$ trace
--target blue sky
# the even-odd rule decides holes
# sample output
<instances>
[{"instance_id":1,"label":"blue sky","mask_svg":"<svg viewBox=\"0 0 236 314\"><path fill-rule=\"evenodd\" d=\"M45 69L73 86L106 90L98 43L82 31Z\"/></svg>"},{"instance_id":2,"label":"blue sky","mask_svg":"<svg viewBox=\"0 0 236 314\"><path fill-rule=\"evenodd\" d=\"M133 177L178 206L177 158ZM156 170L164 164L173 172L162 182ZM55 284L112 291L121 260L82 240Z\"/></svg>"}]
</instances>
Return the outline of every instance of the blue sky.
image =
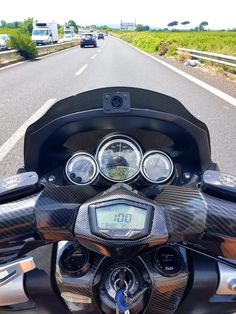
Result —
<instances>
[{"instance_id":1,"label":"blue sky","mask_svg":"<svg viewBox=\"0 0 236 314\"><path fill-rule=\"evenodd\" d=\"M31 17L38 20L55 21L62 24L70 19L74 19L77 23L82 25L95 24L119 24L121 20L129 22L136 19L137 23L145 24L158 27L164 27L170 22L174 20L181 22L187 20L191 21L190 27L194 27L204 20L209 21L209 27L213 29L224 28L231 28L236 27L236 0L226 0L217 2L212 0L200 0L196 1L190 0L166 0L162 1L158 0L148 0L142 1L136 0L121 0L117 1L107 0L99 0L80 1L76 0L64 1L56 1L40 0L36 1L28 0L8 0L1 3L0 20L5 20L9 21L18 20L23 20L24 18Z\"/></svg>"}]
</instances>

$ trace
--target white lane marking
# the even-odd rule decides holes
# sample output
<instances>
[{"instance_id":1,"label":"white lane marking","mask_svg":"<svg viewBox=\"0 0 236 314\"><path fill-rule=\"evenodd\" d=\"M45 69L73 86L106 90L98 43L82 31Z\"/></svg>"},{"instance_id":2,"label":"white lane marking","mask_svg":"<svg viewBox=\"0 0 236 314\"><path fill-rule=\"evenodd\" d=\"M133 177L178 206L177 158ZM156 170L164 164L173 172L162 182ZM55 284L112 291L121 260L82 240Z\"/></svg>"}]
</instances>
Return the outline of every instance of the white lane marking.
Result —
<instances>
[{"instance_id":1,"label":"white lane marking","mask_svg":"<svg viewBox=\"0 0 236 314\"><path fill-rule=\"evenodd\" d=\"M82 67L80 70L75 73L76 76L80 76L78 75L82 74L83 71L87 68L88 64L86 64L83 66Z\"/></svg>"},{"instance_id":2,"label":"white lane marking","mask_svg":"<svg viewBox=\"0 0 236 314\"><path fill-rule=\"evenodd\" d=\"M0 71L13 67L21 64L27 62L25 61L21 61L13 64L7 65L9 66L4 66L0 68Z\"/></svg>"},{"instance_id":3,"label":"white lane marking","mask_svg":"<svg viewBox=\"0 0 236 314\"><path fill-rule=\"evenodd\" d=\"M96 54L92 56L91 59L94 59L97 55Z\"/></svg>"},{"instance_id":4,"label":"white lane marking","mask_svg":"<svg viewBox=\"0 0 236 314\"><path fill-rule=\"evenodd\" d=\"M128 43L122 40L117 38L119 40L129 46L133 48L152 59L161 64L172 70L182 76L210 92L215 95L234 106L236 106L236 98L233 97L227 94L208 84L186 73L181 70L178 69L171 65L170 65L165 62L161 60L160 60L136 47L135 47Z\"/></svg>"},{"instance_id":5,"label":"white lane marking","mask_svg":"<svg viewBox=\"0 0 236 314\"><path fill-rule=\"evenodd\" d=\"M29 118L21 125L21 127L16 130L3 145L0 146L0 163L4 158L14 147L20 139L24 136L25 132L29 125L30 125L40 118L55 102L57 98L51 98L44 104Z\"/></svg>"},{"instance_id":6,"label":"white lane marking","mask_svg":"<svg viewBox=\"0 0 236 314\"><path fill-rule=\"evenodd\" d=\"M98 49L98 52L101 52L101 49Z\"/></svg>"}]
</instances>

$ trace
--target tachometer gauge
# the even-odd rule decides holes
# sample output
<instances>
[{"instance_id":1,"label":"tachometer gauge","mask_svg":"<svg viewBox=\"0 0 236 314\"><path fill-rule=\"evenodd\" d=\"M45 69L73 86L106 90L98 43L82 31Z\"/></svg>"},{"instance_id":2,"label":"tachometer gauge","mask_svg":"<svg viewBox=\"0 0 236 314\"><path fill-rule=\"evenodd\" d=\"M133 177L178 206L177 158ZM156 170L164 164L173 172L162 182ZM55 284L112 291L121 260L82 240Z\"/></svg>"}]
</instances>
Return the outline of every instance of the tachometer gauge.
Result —
<instances>
[{"instance_id":1,"label":"tachometer gauge","mask_svg":"<svg viewBox=\"0 0 236 314\"><path fill-rule=\"evenodd\" d=\"M182 264L182 259L180 254L178 250L170 246L164 246L157 249L155 256L155 263L154 263L158 270L163 274L169 276L167 275L172 275L176 274L181 270Z\"/></svg>"},{"instance_id":2,"label":"tachometer gauge","mask_svg":"<svg viewBox=\"0 0 236 314\"><path fill-rule=\"evenodd\" d=\"M163 183L167 181L172 175L174 170L173 163L169 156L163 152L159 151L152 151L147 153L146 153L143 158L141 170L142 175L150 182L153 183Z\"/></svg>"},{"instance_id":3,"label":"tachometer gauge","mask_svg":"<svg viewBox=\"0 0 236 314\"><path fill-rule=\"evenodd\" d=\"M97 163L94 157L89 154L81 152L74 155L69 159L66 165L65 170L66 175L69 180L73 183L79 185L84 185L92 183L96 178L99 172Z\"/></svg>"},{"instance_id":4,"label":"tachometer gauge","mask_svg":"<svg viewBox=\"0 0 236 314\"><path fill-rule=\"evenodd\" d=\"M142 151L138 143L131 138L127 136L123 135L115 135L104 140L98 147L96 155L98 162L101 174L107 179L114 182L124 182L129 180L133 178L139 173L142 156Z\"/></svg>"},{"instance_id":5,"label":"tachometer gauge","mask_svg":"<svg viewBox=\"0 0 236 314\"><path fill-rule=\"evenodd\" d=\"M69 244L63 252L60 258L59 263L60 266L63 271L64 272L70 276L80 277L84 275L88 272L90 265L89 258L90 260L90 255L88 250L77 243L72 243L74 244Z\"/></svg>"}]
</instances>

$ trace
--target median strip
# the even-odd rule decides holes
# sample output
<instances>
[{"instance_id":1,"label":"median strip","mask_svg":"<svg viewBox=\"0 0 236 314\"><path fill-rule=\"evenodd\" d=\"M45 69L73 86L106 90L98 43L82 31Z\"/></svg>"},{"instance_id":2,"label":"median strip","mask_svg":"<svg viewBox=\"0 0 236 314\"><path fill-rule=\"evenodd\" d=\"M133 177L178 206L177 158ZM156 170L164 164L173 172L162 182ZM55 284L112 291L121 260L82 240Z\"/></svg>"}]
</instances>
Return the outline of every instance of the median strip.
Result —
<instances>
[{"instance_id":1,"label":"median strip","mask_svg":"<svg viewBox=\"0 0 236 314\"><path fill-rule=\"evenodd\" d=\"M79 71L75 73L76 76L80 76L78 75L82 74L83 71L87 68L88 64L85 64Z\"/></svg>"},{"instance_id":2,"label":"median strip","mask_svg":"<svg viewBox=\"0 0 236 314\"><path fill-rule=\"evenodd\" d=\"M68 49L78 46L80 42L78 40L72 42L56 44L52 45L44 46L37 46L37 50L39 58L40 57L45 56ZM17 50L12 50L8 51L0 52L0 68L3 67L3 68L8 65L14 63L24 60L24 59Z\"/></svg>"}]
</instances>

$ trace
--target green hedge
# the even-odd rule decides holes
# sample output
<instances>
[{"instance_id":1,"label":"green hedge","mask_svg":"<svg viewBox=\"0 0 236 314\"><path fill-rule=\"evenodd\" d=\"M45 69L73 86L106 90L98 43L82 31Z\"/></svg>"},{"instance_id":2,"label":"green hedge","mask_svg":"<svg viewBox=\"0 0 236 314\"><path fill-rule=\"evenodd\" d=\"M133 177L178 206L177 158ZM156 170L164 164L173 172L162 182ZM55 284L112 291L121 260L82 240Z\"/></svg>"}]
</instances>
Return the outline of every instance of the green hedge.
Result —
<instances>
[{"instance_id":1,"label":"green hedge","mask_svg":"<svg viewBox=\"0 0 236 314\"><path fill-rule=\"evenodd\" d=\"M34 59L37 57L38 53L36 47L36 46L31 39L31 37L25 33L21 33L20 31L16 31L10 35L10 39L9 46L15 49L17 49L22 56L27 59Z\"/></svg>"}]
</instances>

